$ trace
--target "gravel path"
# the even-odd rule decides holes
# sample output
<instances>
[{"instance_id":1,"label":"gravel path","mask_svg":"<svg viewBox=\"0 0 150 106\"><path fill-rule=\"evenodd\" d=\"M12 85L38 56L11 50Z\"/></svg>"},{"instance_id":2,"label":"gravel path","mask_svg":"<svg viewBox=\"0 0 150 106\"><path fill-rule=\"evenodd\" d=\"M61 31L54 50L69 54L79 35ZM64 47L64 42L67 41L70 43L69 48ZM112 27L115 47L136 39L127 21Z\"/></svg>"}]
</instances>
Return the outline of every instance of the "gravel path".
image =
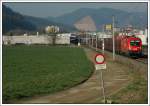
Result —
<instances>
[{"instance_id":1,"label":"gravel path","mask_svg":"<svg viewBox=\"0 0 150 106\"><path fill-rule=\"evenodd\" d=\"M49 94L45 96L40 96L24 99L17 101L14 102L17 103L24 103L28 104L33 103L51 103L49 104L56 103L54 104L61 103L80 103L78 104L87 103L97 103L97 100L102 99L102 90L100 78L100 71L94 71L93 75L85 82L84 83L69 89L52 94ZM105 87L106 99L107 97L107 96L112 94L116 92L123 87L127 85L130 80L126 71L127 70L131 70L126 66L125 66L122 64L115 62L111 60L110 56L106 55L106 59L107 69L105 70L103 70L104 83ZM85 52L88 58L95 64L94 62L94 58L96 54L96 52L90 49L84 48Z\"/></svg>"}]
</instances>

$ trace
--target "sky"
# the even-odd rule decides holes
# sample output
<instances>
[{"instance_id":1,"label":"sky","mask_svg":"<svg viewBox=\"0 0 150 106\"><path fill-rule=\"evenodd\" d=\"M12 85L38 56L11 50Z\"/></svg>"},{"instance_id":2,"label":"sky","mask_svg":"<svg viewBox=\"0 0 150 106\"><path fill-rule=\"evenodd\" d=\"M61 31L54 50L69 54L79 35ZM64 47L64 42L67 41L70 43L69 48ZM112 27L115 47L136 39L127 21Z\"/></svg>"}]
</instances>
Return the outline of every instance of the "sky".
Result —
<instances>
[{"instance_id":1,"label":"sky","mask_svg":"<svg viewBox=\"0 0 150 106\"><path fill-rule=\"evenodd\" d=\"M60 3L44 2L46 3L42 2L39 3L35 2L17 2L8 2L3 4L9 7L15 11L25 15L33 16L38 17L49 17L47 16L55 17L60 16L64 14L70 13L78 9L83 8L92 8L96 9L106 7L116 9L118 9L130 12L142 12L147 11L147 3L137 2L132 3L126 2L118 3L114 3L110 2L106 3L99 2L99 3L67 3Z\"/></svg>"}]
</instances>

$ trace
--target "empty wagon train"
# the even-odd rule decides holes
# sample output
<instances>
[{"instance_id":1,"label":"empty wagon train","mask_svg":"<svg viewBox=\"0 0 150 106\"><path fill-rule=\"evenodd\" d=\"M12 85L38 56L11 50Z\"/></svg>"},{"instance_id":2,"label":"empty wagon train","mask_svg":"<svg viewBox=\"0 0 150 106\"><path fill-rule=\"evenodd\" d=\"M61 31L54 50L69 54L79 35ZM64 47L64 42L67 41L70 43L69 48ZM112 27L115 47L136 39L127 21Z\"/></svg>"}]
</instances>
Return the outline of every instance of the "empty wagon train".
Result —
<instances>
[{"instance_id":1,"label":"empty wagon train","mask_svg":"<svg viewBox=\"0 0 150 106\"><path fill-rule=\"evenodd\" d=\"M115 37L114 41L115 39L115 52L119 54L124 54L130 56L140 56L138 57L142 56L142 43L141 39L134 36L115 36L114 39ZM113 39L111 38L104 38L104 42L105 50L112 51L113 51ZM102 47L102 41L103 40L99 39L97 41L97 46L100 50ZM94 38L93 42L93 46L95 47L96 41ZM92 42L92 40L88 41L91 42Z\"/></svg>"}]
</instances>

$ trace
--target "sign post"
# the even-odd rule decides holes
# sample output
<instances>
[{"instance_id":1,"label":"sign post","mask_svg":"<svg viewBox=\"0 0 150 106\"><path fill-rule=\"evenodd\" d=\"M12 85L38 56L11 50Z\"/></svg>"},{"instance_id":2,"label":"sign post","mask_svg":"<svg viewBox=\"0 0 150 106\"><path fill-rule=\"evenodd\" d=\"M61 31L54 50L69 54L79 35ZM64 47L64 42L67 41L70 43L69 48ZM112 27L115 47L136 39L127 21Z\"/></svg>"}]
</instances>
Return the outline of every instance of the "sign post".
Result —
<instances>
[{"instance_id":1,"label":"sign post","mask_svg":"<svg viewBox=\"0 0 150 106\"><path fill-rule=\"evenodd\" d=\"M95 57L95 62L96 62L95 66L96 70L105 69L106 69L106 67L105 58L103 54L97 54Z\"/></svg>"},{"instance_id":2,"label":"sign post","mask_svg":"<svg viewBox=\"0 0 150 106\"><path fill-rule=\"evenodd\" d=\"M95 56L95 60L96 64L95 66L96 70L101 70L100 73L101 71L101 81L102 91L103 95L104 103L106 103L105 91L104 84L103 75L103 71L101 69L106 69L106 67L105 58L103 54L98 54Z\"/></svg>"}]
</instances>

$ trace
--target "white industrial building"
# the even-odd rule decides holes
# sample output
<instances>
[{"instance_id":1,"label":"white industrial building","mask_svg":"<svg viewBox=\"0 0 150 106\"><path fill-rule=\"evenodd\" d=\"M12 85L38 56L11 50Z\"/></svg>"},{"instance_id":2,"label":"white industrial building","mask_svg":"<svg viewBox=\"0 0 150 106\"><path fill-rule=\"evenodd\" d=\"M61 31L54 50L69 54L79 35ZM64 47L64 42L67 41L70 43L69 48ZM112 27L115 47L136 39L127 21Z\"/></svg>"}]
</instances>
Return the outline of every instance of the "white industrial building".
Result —
<instances>
[{"instance_id":1,"label":"white industrial building","mask_svg":"<svg viewBox=\"0 0 150 106\"><path fill-rule=\"evenodd\" d=\"M148 45L148 30L146 28L145 31L142 31L142 30L137 33L135 33L135 36L141 39L142 41L142 45Z\"/></svg>"},{"instance_id":2,"label":"white industrial building","mask_svg":"<svg viewBox=\"0 0 150 106\"><path fill-rule=\"evenodd\" d=\"M148 30L147 29L143 30L139 30L135 29L133 31L129 33L125 32L123 32L119 33L119 36L130 36L134 35L142 40L142 45L148 45Z\"/></svg>"}]
</instances>

